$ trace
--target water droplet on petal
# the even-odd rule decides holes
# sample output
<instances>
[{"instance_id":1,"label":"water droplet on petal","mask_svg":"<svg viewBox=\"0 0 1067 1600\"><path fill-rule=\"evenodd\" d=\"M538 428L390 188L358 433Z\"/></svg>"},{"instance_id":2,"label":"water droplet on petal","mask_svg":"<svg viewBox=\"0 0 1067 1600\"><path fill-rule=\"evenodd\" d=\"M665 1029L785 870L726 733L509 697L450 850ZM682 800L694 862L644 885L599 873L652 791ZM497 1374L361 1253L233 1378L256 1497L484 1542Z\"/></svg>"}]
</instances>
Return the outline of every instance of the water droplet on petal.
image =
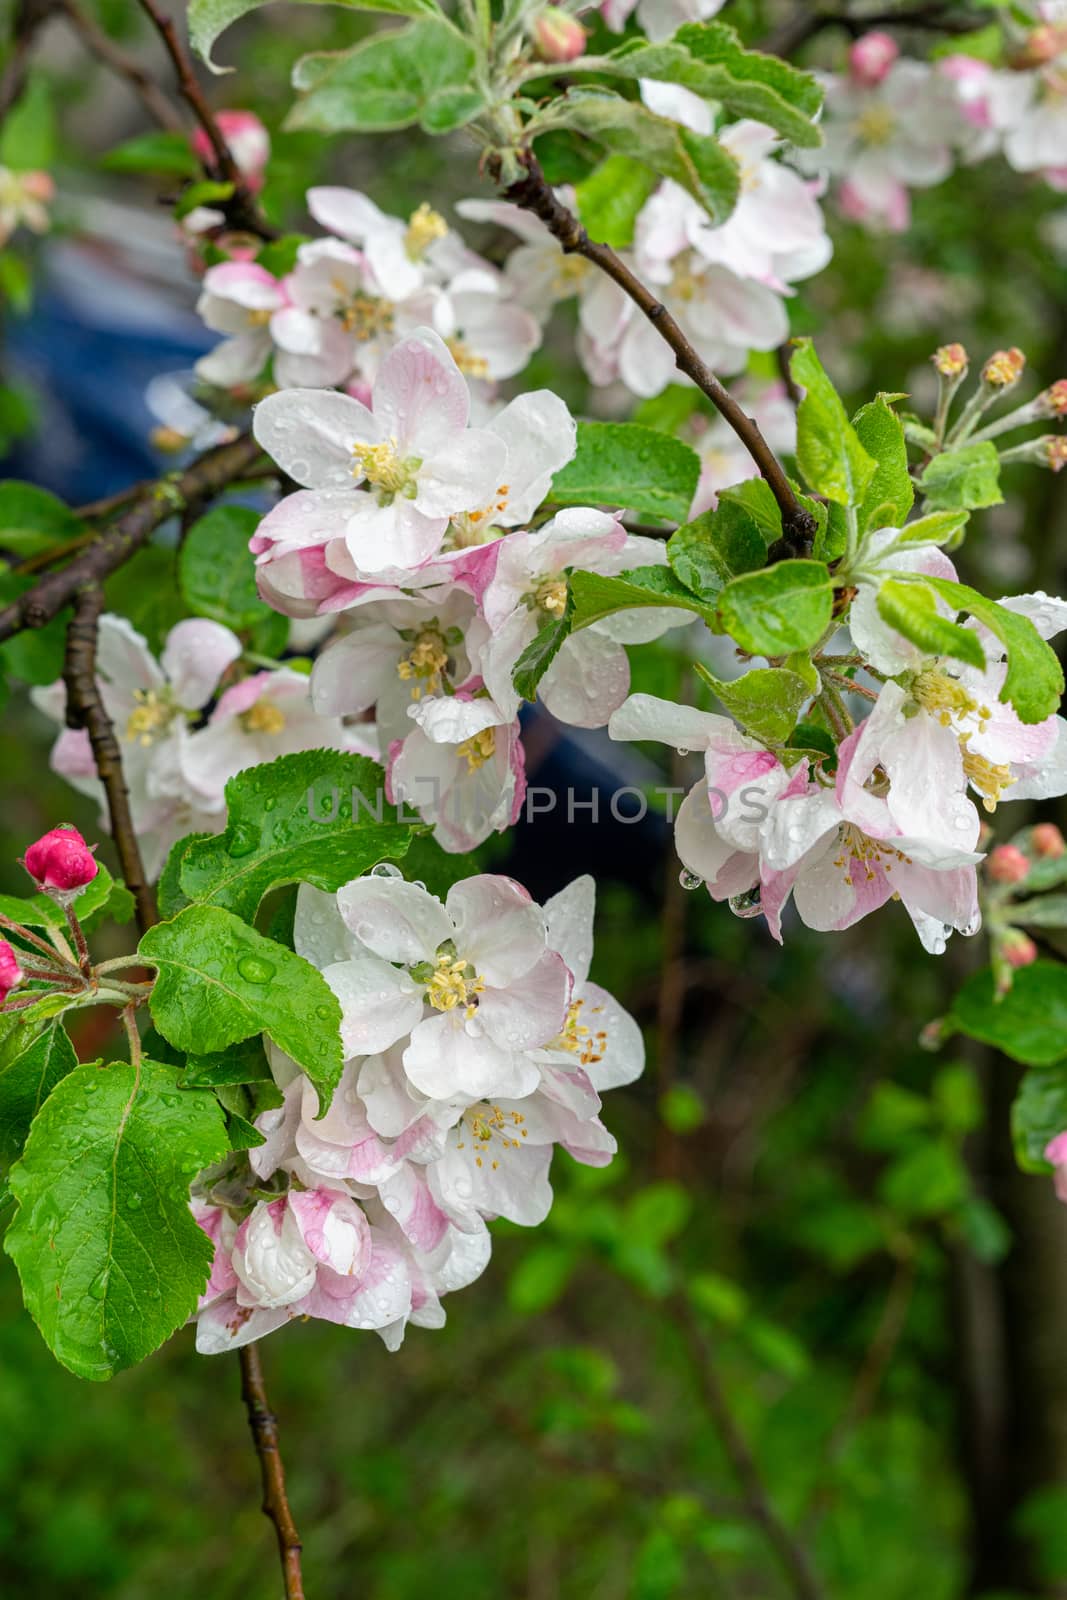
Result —
<instances>
[{"instance_id":1,"label":"water droplet on petal","mask_svg":"<svg viewBox=\"0 0 1067 1600\"><path fill-rule=\"evenodd\" d=\"M704 883L704 879L699 875L684 867L679 874L679 882L682 888L688 891L693 891L702 887Z\"/></svg>"},{"instance_id":2,"label":"water droplet on petal","mask_svg":"<svg viewBox=\"0 0 1067 1600\"><path fill-rule=\"evenodd\" d=\"M759 887L731 897L727 903L732 913L742 919L750 919L760 915L762 910Z\"/></svg>"}]
</instances>

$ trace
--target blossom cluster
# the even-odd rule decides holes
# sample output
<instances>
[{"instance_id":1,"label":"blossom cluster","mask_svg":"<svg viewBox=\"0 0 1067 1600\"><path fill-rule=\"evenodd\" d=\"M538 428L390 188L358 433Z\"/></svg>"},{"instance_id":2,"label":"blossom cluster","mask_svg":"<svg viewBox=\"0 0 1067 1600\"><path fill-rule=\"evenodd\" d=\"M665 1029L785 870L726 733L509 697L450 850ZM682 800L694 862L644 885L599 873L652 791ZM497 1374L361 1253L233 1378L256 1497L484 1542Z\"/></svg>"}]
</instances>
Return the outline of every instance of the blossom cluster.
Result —
<instances>
[{"instance_id":1,"label":"blossom cluster","mask_svg":"<svg viewBox=\"0 0 1067 1600\"><path fill-rule=\"evenodd\" d=\"M634 1081L644 1066L640 1029L607 992L588 981L595 893L592 878L579 878L541 908L509 877L481 875L458 882L442 900L385 865L330 895L302 885L295 921L295 949L320 970L341 1003L345 1068L329 1107L289 1059L274 1051L272 1065L284 1102L256 1119L264 1142L249 1152L254 1182L277 1190L277 1198L249 1199L206 1174L193 1201L194 1214L215 1245L214 1267L199 1308L197 1347L211 1354L255 1340L296 1317L312 1316L378 1332L390 1349L398 1347L407 1324L437 1328L445 1321L440 1297L477 1279L491 1256L486 1220L500 1216L522 1225L538 1225L552 1204L549 1170L555 1145L594 1167L610 1162L616 1143L599 1118L601 1092Z\"/></svg>"},{"instance_id":2,"label":"blossom cluster","mask_svg":"<svg viewBox=\"0 0 1067 1600\"><path fill-rule=\"evenodd\" d=\"M877 30L860 37L850 49L847 73L822 75L825 94L823 147L805 158L809 169L838 181L837 201L846 216L865 225L889 231L904 231L910 221L910 191L940 184L958 163L970 164L999 153L1017 173L1042 175L1056 189L1067 188L1067 9L1061 0L1048 0L1032 8L1028 28L1012 13L1004 13L1011 36L1005 65L998 66L961 52L929 62L903 57L894 38Z\"/></svg>"}]
</instances>

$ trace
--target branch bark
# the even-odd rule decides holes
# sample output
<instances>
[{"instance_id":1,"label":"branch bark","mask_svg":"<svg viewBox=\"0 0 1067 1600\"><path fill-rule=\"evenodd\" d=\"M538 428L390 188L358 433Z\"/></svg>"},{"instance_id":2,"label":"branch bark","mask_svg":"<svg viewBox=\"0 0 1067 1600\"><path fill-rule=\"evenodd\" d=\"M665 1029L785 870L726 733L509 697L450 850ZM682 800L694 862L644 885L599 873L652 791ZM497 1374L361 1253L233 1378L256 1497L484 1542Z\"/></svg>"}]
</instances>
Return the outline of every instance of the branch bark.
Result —
<instances>
[{"instance_id":1,"label":"branch bark","mask_svg":"<svg viewBox=\"0 0 1067 1600\"><path fill-rule=\"evenodd\" d=\"M55 0L56 10L64 15L91 54L117 75L127 80L152 118L167 132L183 132L181 118L150 73L140 62L117 45L89 13L83 10L76 0Z\"/></svg>"},{"instance_id":2,"label":"branch bark","mask_svg":"<svg viewBox=\"0 0 1067 1600\"><path fill-rule=\"evenodd\" d=\"M204 455L186 470L148 486L140 498L67 566L49 574L0 612L0 642L28 628L41 628L65 608L86 585L99 584L137 552L154 530L174 514L210 498L243 475L262 453L252 437L245 435Z\"/></svg>"},{"instance_id":3,"label":"branch bark","mask_svg":"<svg viewBox=\"0 0 1067 1600\"><path fill-rule=\"evenodd\" d=\"M567 253L578 254L594 264L617 284L658 331L674 353L678 369L695 382L747 448L771 490L783 515L783 549L772 548L771 559L809 553L816 529L815 518L801 505L784 469L763 436L755 419L749 416L696 351L673 316L611 247L592 241L577 217L557 199L533 153L522 152L526 175L504 189L506 199L537 216Z\"/></svg>"},{"instance_id":4,"label":"branch bark","mask_svg":"<svg viewBox=\"0 0 1067 1600\"><path fill-rule=\"evenodd\" d=\"M305 1600L301 1567L302 1546L289 1504L279 1444L276 1418L270 1409L265 1388L258 1346L253 1342L239 1351L242 1379L241 1392L261 1469L264 1513L275 1525L287 1600Z\"/></svg>"}]
</instances>

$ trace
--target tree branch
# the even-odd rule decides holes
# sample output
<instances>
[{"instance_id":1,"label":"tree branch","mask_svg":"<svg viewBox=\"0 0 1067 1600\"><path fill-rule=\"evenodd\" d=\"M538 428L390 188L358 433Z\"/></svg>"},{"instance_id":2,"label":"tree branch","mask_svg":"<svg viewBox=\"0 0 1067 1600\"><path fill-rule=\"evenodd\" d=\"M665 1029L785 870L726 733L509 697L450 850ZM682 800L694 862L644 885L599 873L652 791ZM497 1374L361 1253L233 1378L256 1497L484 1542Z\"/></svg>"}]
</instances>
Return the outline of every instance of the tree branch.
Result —
<instances>
[{"instance_id":1,"label":"tree branch","mask_svg":"<svg viewBox=\"0 0 1067 1600\"><path fill-rule=\"evenodd\" d=\"M699 355L672 315L610 247L592 241L576 216L561 203L551 189L535 156L526 150L520 155L527 174L504 189L505 198L541 219L565 252L583 256L611 278L646 316L674 352L677 367L700 388L745 445L775 497L783 518L784 549L772 552L772 557L809 552L816 529L815 519L801 505L782 466L764 438L755 420L744 410ZM494 177L501 176L498 163Z\"/></svg>"},{"instance_id":2,"label":"tree branch","mask_svg":"<svg viewBox=\"0 0 1067 1600\"><path fill-rule=\"evenodd\" d=\"M209 141L213 155L213 171L208 175L233 185L233 195L226 201L215 202L225 213L231 226L253 233L265 239L277 238L280 234L262 215L248 188L197 79L191 59L180 41L174 21L163 12L155 0L139 0L140 5L159 34L175 71L179 91Z\"/></svg>"},{"instance_id":3,"label":"tree branch","mask_svg":"<svg viewBox=\"0 0 1067 1600\"><path fill-rule=\"evenodd\" d=\"M121 751L96 678L98 625L105 601L100 584L89 579L76 593L73 618L68 626L63 678L67 693L67 726L87 730L96 768L106 794L112 834L125 883L135 898L138 925L143 932L158 920L155 898L146 876L130 808L129 794L123 771Z\"/></svg>"},{"instance_id":4,"label":"tree branch","mask_svg":"<svg viewBox=\"0 0 1067 1600\"><path fill-rule=\"evenodd\" d=\"M762 1530L774 1552L797 1600L826 1600L825 1592L805 1550L779 1516L768 1495L758 1465L733 1415L721 1380L705 1337L684 1295L677 1295L672 1302L678 1323L688 1346L704 1403L738 1482L748 1515Z\"/></svg>"},{"instance_id":5,"label":"tree branch","mask_svg":"<svg viewBox=\"0 0 1067 1600\"><path fill-rule=\"evenodd\" d=\"M854 16L847 12L823 10L811 5L803 5L785 22L755 47L764 53L788 57L821 32L838 26L854 38L872 29L893 26L940 31L953 34L971 31L975 25L974 20L958 15L959 7L950 0L945 3L929 2L901 10L890 9Z\"/></svg>"},{"instance_id":6,"label":"tree branch","mask_svg":"<svg viewBox=\"0 0 1067 1600\"><path fill-rule=\"evenodd\" d=\"M183 132L181 118L148 70L135 58L124 51L75 0L54 0L57 11L64 15L91 54L117 75L127 80L153 119L167 132Z\"/></svg>"},{"instance_id":7,"label":"tree branch","mask_svg":"<svg viewBox=\"0 0 1067 1600\"><path fill-rule=\"evenodd\" d=\"M242 477L262 452L250 436L246 435L210 451L184 471L149 485L140 498L65 568L47 575L0 612L0 642L27 628L41 628L69 604L86 584L99 584L134 555L156 529L172 515L218 494L230 483Z\"/></svg>"},{"instance_id":8,"label":"tree branch","mask_svg":"<svg viewBox=\"0 0 1067 1600\"><path fill-rule=\"evenodd\" d=\"M275 1525L287 1600L305 1600L301 1568L301 1543L288 1501L283 1465L280 1453L276 1418L270 1409L265 1388L258 1346L252 1342L239 1350L242 1380L241 1392L261 1470L263 1490L263 1512Z\"/></svg>"},{"instance_id":9,"label":"tree branch","mask_svg":"<svg viewBox=\"0 0 1067 1600\"><path fill-rule=\"evenodd\" d=\"M55 0L19 0L13 20L11 50L0 78L0 122L4 119L18 102L25 88L37 34L53 13Z\"/></svg>"}]
</instances>

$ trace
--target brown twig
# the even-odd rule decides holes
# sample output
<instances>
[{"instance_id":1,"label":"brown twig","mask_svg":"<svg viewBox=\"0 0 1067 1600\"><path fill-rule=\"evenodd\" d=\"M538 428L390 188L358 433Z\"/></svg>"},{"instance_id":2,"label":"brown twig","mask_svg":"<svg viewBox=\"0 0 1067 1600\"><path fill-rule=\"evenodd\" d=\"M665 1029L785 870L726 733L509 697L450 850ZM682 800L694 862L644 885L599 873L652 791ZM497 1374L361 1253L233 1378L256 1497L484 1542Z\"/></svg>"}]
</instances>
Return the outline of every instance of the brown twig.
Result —
<instances>
[{"instance_id":1,"label":"brown twig","mask_svg":"<svg viewBox=\"0 0 1067 1600\"><path fill-rule=\"evenodd\" d=\"M806 1551L779 1516L769 1497L756 1461L735 1419L705 1335L684 1295L677 1295L672 1302L678 1324L686 1341L705 1407L719 1437L738 1483L749 1518L760 1527L774 1552L797 1600L826 1600L825 1592Z\"/></svg>"},{"instance_id":2,"label":"brown twig","mask_svg":"<svg viewBox=\"0 0 1067 1600\"><path fill-rule=\"evenodd\" d=\"M268 239L279 237L278 231L266 221L255 202L197 79L191 59L180 41L175 23L154 0L139 0L141 7L159 34L175 71L179 93L189 107L210 144L213 160L205 165L209 176L233 185L233 194L228 200L216 202L225 212L230 225Z\"/></svg>"},{"instance_id":3,"label":"brown twig","mask_svg":"<svg viewBox=\"0 0 1067 1600\"><path fill-rule=\"evenodd\" d=\"M525 175L504 190L505 198L541 219L566 254L577 253L594 264L619 286L657 330L674 353L678 369L693 380L743 442L771 490L782 513L785 549L772 549L772 560L787 554L809 553L816 529L815 518L801 505L784 469L753 420L697 353L673 316L610 247L591 240L577 217L557 199L532 151L521 152Z\"/></svg>"},{"instance_id":4,"label":"brown twig","mask_svg":"<svg viewBox=\"0 0 1067 1600\"><path fill-rule=\"evenodd\" d=\"M150 73L140 62L117 45L89 13L83 10L76 0L55 0L56 9L65 17L91 54L114 73L127 81L152 118L167 132L183 132L181 117Z\"/></svg>"},{"instance_id":5,"label":"brown twig","mask_svg":"<svg viewBox=\"0 0 1067 1600\"><path fill-rule=\"evenodd\" d=\"M106 794L112 834L125 883L134 896L138 924L143 932L157 920L155 897L147 881L132 817L119 745L96 678L97 630L105 599L100 584L90 579L82 584L75 597L74 614L68 626L63 678L67 694L67 724L74 728L87 729L97 772Z\"/></svg>"},{"instance_id":6,"label":"brown twig","mask_svg":"<svg viewBox=\"0 0 1067 1600\"><path fill-rule=\"evenodd\" d=\"M129 510L104 531L69 565L40 579L37 584L0 611L0 642L27 628L41 628L67 606L86 584L99 584L135 554L155 529L176 512L213 496L243 475L261 452L253 439L247 435L207 453L183 472L151 485Z\"/></svg>"},{"instance_id":7,"label":"brown twig","mask_svg":"<svg viewBox=\"0 0 1067 1600\"><path fill-rule=\"evenodd\" d=\"M283 1465L280 1453L276 1418L269 1407L257 1344L243 1346L239 1352L242 1378L241 1392L261 1469L263 1492L263 1512L275 1525L287 1600L305 1600L301 1568L301 1543L288 1500Z\"/></svg>"},{"instance_id":8,"label":"brown twig","mask_svg":"<svg viewBox=\"0 0 1067 1600\"><path fill-rule=\"evenodd\" d=\"M4 119L17 103L25 89L37 34L53 13L55 0L19 0L13 20L11 51L0 77L0 122Z\"/></svg>"},{"instance_id":9,"label":"brown twig","mask_svg":"<svg viewBox=\"0 0 1067 1600\"><path fill-rule=\"evenodd\" d=\"M815 6L803 5L777 29L758 44L757 48L764 53L787 58L822 32L835 27L840 28L854 38L872 29L896 26L961 34L974 28L974 20L951 14L959 10L955 4L934 1L904 10L887 9L880 12L854 16L847 12L823 10Z\"/></svg>"}]
</instances>

